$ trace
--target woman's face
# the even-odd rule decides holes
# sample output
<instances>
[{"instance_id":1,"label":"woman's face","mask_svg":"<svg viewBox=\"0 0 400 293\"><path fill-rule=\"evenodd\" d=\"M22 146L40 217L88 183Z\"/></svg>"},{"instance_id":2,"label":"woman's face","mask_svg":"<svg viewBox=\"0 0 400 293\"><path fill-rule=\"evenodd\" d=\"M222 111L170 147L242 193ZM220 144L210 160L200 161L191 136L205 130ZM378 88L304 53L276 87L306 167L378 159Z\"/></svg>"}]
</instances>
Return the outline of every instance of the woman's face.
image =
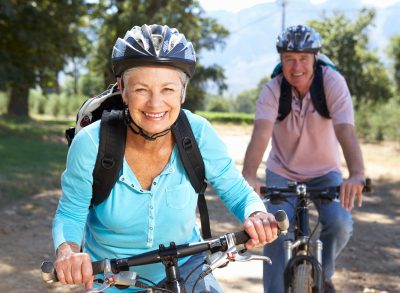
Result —
<instances>
[{"instance_id":1,"label":"woman's face","mask_svg":"<svg viewBox=\"0 0 400 293\"><path fill-rule=\"evenodd\" d=\"M303 95L307 93L311 85L312 78L314 73L314 54L310 53L290 52L284 52L281 56L282 68L283 74L288 82L293 86Z\"/></svg>"},{"instance_id":2,"label":"woman's face","mask_svg":"<svg viewBox=\"0 0 400 293\"><path fill-rule=\"evenodd\" d=\"M171 127L178 117L183 96L184 81L182 79L182 72L172 67L160 66L147 66L134 68L128 71L124 75L124 87L122 94L124 101L128 106L132 118L134 122L150 135L161 132Z\"/></svg>"}]
</instances>

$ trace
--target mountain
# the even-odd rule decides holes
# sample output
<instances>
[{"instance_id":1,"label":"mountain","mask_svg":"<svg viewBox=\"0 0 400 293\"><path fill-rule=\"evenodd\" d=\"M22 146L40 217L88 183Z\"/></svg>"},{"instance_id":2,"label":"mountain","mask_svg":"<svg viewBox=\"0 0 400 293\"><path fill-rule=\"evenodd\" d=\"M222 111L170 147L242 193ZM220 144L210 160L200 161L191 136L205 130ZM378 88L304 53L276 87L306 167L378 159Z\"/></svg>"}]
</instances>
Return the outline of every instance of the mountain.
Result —
<instances>
[{"instance_id":1,"label":"mountain","mask_svg":"<svg viewBox=\"0 0 400 293\"><path fill-rule=\"evenodd\" d=\"M282 29L282 7L276 3L263 3L238 12L218 11L205 12L207 16L214 18L231 32L224 48L213 51L201 52L199 57L204 65L217 64L224 68L227 79L228 89L223 95L228 96L235 95L246 89L254 88L262 78L270 74L279 58L275 48L276 38ZM307 0L288 1L285 11L285 26L303 24L312 19L322 19L323 12L330 17L336 11L344 11L349 18L357 18L359 10L364 7L360 0L344 0L326 1L321 4L313 5ZM386 46L391 36L400 33L400 2L384 8L375 8L377 13L370 34L370 47L377 50L378 54L386 64L387 60L385 53ZM215 92L214 88L210 87L208 91Z\"/></svg>"}]
</instances>

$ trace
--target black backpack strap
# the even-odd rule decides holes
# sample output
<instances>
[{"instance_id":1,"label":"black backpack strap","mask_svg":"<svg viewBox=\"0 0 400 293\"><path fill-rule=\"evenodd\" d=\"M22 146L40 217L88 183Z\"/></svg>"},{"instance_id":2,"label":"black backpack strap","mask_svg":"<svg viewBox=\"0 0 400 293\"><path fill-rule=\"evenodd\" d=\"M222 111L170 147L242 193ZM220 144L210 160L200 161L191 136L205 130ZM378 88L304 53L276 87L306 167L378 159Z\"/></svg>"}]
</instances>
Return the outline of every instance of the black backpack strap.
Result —
<instances>
[{"instance_id":1,"label":"black backpack strap","mask_svg":"<svg viewBox=\"0 0 400 293\"><path fill-rule=\"evenodd\" d=\"M281 85L279 103L278 113L277 120L279 121L283 121L290 112L291 111L292 97L292 90L291 86L282 73L282 78Z\"/></svg>"},{"instance_id":2,"label":"black backpack strap","mask_svg":"<svg viewBox=\"0 0 400 293\"><path fill-rule=\"evenodd\" d=\"M207 186L205 179L205 169L203 160L189 122L183 110L181 110L176 122L172 128L172 132L176 141L182 163L193 187L198 194L198 206L200 215L202 234L205 239L211 238L211 232L208 211L204 193Z\"/></svg>"},{"instance_id":3,"label":"black backpack strap","mask_svg":"<svg viewBox=\"0 0 400 293\"><path fill-rule=\"evenodd\" d=\"M122 166L125 148L126 138L126 127L123 121L122 111L116 110L104 111L101 118L100 137L99 148L95 165L93 172L92 200L91 205L97 205L103 202L109 195L118 178L120 170Z\"/></svg>"},{"instance_id":4,"label":"black backpack strap","mask_svg":"<svg viewBox=\"0 0 400 293\"><path fill-rule=\"evenodd\" d=\"M318 64L314 71L314 78L310 88L310 93L312 102L317 112L323 117L327 118L331 118L329 112L326 101L326 98L324 90L322 65ZM279 100L279 105L277 121L283 121L290 112L291 111L292 95L292 90L291 86L287 80L283 76L281 84L281 94Z\"/></svg>"},{"instance_id":5,"label":"black backpack strap","mask_svg":"<svg viewBox=\"0 0 400 293\"><path fill-rule=\"evenodd\" d=\"M329 112L326 101L325 90L324 92L323 75L322 66L318 64L315 69L314 72L314 77L310 90L311 97L314 107L319 114L323 117L327 118L327 119L331 118Z\"/></svg>"}]
</instances>

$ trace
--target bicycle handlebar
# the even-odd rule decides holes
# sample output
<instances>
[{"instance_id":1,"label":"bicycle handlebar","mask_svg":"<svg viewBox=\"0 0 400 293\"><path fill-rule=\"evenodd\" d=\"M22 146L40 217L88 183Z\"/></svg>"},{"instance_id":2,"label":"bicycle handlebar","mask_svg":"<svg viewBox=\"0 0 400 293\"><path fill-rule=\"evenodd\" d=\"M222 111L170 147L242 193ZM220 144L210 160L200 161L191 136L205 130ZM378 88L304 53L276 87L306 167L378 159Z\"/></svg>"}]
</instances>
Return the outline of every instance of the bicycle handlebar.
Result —
<instances>
[{"instance_id":1,"label":"bicycle handlebar","mask_svg":"<svg viewBox=\"0 0 400 293\"><path fill-rule=\"evenodd\" d=\"M287 187L274 187L276 186L268 187L264 186L260 187L260 192L263 196L267 198L280 197L282 193L296 193L298 186L302 185L306 185L306 193L311 197L314 195L322 198L329 199L334 199L338 197L340 190L340 186L328 187L309 187L304 183L290 182ZM372 182L370 178L366 178L362 192L367 193L372 191Z\"/></svg>"},{"instance_id":2,"label":"bicycle handlebar","mask_svg":"<svg viewBox=\"0 0 400 293\"><path fill-rule=\"evenodd\" d=\"M93 275L105 273L107 262L111 263L111 271L114 273L118 273L124 269L121 268L128 266L134 266L143 265L161 262L163 256L172 255L176 255L179 257L183 257L207 251L211 251L212 253L220 251L226 251L228 248L228 238L231 237L236 245L245 244L250 238L245 231L239 231L241 232L229 233L218 238L206 241L195 243L179 245L176 246L172 244L168 247L160 246L160 249L155 250L142 254L126 258L116 259L108 259L92 262ZM50 283L58 281L53 262L44 261L41 266L43 281Z\"/></svg>"},{"instance_id":3,"label":"bicycle handlebar","mask_svg":"<svg viewBox=\"0 0 400 293\"><path fill-rule=\"evenodd\" d=\"M105 273L108 270L115 274L120 272L131 266L135 266L144 265L162 262L163 257L174 256L181 258L182 257L188 256L207 251L214 253L219 251L224 252L228 250L230 245L240 245L246 243L250 238L248 234L244 231L238 231L240 232L228 233L217 238L200 242L179 245L175 245L172 241L169 246L160 245L161 248L138 255L126 258L114 259L108 259L92 262L93 275ZM58 280L53 262L46 261L41 264L42 280L48 283L57 282ZM286 213L280 210L275 213L275 216L279 231L284 234L288 228L288 221Z\"/></svg>"}]
</instances>

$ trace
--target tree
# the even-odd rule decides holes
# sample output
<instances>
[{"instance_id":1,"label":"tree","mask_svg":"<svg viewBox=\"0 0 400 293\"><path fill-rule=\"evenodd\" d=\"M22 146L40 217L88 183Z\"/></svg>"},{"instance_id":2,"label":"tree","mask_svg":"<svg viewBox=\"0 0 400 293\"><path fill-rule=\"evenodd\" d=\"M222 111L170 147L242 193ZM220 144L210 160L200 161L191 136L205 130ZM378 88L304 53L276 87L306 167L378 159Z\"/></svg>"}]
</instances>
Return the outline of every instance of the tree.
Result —
<instances>
[{"instance_id":1,"label":"tree","mask_svg":"<svg viewBox=\"0 0 400 293\"><path fill-rule=\"evenodd\" d=\"M257 90L253 88L253 89L244 90L238 94L234 102L234 107L236 112L250 113L254 113L256 108L256 102L259 92L257 92Z\"/></svg>"},{"instance_id":2,"label":"tree","mask_svg":"<svg viewBox=\"0 0 400 293\"><path fill-rule=\"evenodd\" d=\"M231 106L228 100L221 96L211 96L207 98L207 102L206 111L215 112L230 112L231 108Z\"/></svg>"},{"instance_id":3,"label":"tree","mask_svg":"<svg viewBox=\"0 0 400 293\"><path fill-rule=\"evenodd\" d=\"M252 89L242 91L236 98L234 103L235 107L235 111L239 112L250 113L254 113L256 108L256 101L261 91L266 83L270 80L270 76L266 76L261 79L258 83L257 87Z\"/></svg>"},{"instance_id":4,"label":"tree","mask_svg":"<svg viewBox=\"0 0 400 293\"><path fill-rule=\"evenodd\" d=\"M104 83L103 78L91 72L89 72L80 77L79 82L79 93L81 94L85 97L91 97L95 96L99 94L106 89L104 87Z\"/></svg>"},{"instance_id":5,"label":"tree","mask_svg":"<svg viewBox=\"0 0 400 293\"><path fill-rule=\"evenodd\" d=\"M322 53L326 54L336 65L341 74L345 77L351 93L355 97L357 101L363 100L382 101L388 100L392 95L389 78L387 72L377 56L372 52L368 50L368 35L369 29L375 16L375 10L362 9L357 19L353 22L345 16L342 12L335 13L333 17L329 17L325 16L321 21L314 20L309 22L310 26L320 33L323 41Z\"/></svg>"},{"instance_id":6,"label":"tree","mask_svg":"<svg viewBox=\"0 0 400 293\"><path fill-rule=\"evenodd\" d=\"M84 55L83 44L87 39L80 29L83 24L83 18L87 13L87 7L84 0L62 0L58 1L46 0L31 1L17 0L2 0L0 6L0 90L6 90L9 94L8 113L20 116L28 116L28 90L38 85L44 90L57 87L57 73L62 70L67 61L67 57L80 57Z\"/></svg>"},{"instance_id":7,"label":"tree","mask_svg":"<svg viewBox=\"0 0 400 293\"><path fill-rule=\"evenodd\" d=\"M394 65L394 78L396 83L397 89L397 90L400 94L400 35L397 35L391 38L388 50L388 54L392 59L393 57Z\"/></svg>"},{"instance_id":8,"label":"tree","mask_svg":"<svg viewBox=\"0 0 400 293\"><path fill-rule=\"evenodd\" d=\"M123 37L126 31L130 29L135 25L151 24L156 23L161 24L165 24L171 27L175 27L181 32L185 34L186 38L192 42L199 58L201 49L213 50L218 46L223 46L224 42L224 38L228 35L228 31L213 19L204 17L204 11L199 4L197 0L178 0L174 1L162 0L149 0L145 1L137 0L108 1L102 0L98 2L98 8L93 17L102 21L98 34L98 42L96 52L90 62L90 69L104 76L104 80L107 85L115 81L114 75L111 69L111 55L114 44L118 37ZM225 76L221 67L213 65L207 67L203 66L198 62L196 68L196 72L189 85L185 107L194 110L200 108L205 97L205 88L207 81L214 81L222 92L226 87L224 80Z\"/></svg>"}]
</instances>

